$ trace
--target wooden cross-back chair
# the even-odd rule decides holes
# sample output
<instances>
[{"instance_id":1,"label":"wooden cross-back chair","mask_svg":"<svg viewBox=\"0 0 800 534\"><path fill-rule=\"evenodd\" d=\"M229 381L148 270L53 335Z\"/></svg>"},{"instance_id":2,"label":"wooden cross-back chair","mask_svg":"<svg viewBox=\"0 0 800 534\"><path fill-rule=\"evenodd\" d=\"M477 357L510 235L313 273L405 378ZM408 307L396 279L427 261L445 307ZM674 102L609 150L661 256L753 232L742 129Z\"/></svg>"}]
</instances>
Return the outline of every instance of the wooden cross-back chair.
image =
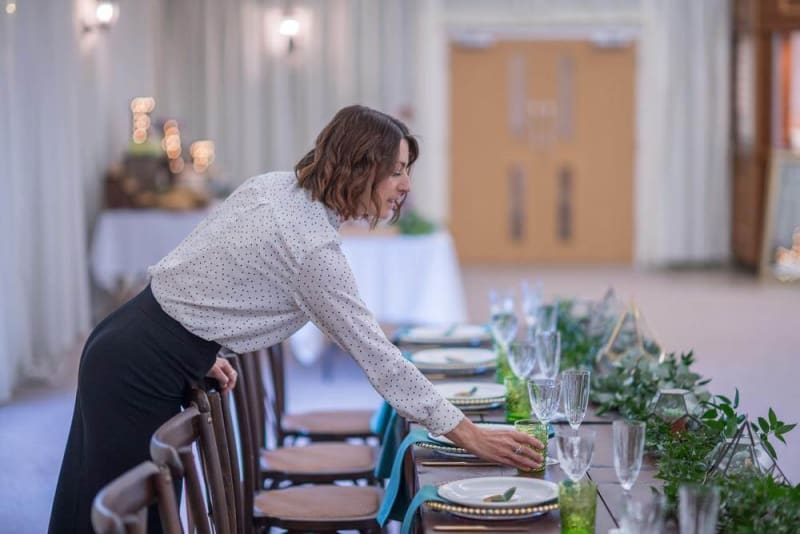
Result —
<instances>
[{"instance_id":1,"label":"wooden cross-back chair","mask_svg":"<svg viewBox=\"0 0 800 534\"><path fill-rule=\"evenodd\" d=\"M91 516L92 525L97 534L143 534L147 533L148 507L153 504L157 504L162 527L164 534L182 534L175 489L172 482L172 478L167 468L158 466L152 462L146 461L127 471L102 488L93 501Z\"/></svg>"},{"instance_id":2,"label":"wooden cross-back chair","mask_svg":"<svg viewBox=\"0 0 800 534\"><path fill-rule=\"evenodd\" d=\"M234 499L226 494L218 444L211 419L210 408L205 393L199 390L194 390L192 404L186 409L170 419L158 428L151 439L150 448L151 457L156 464L167 467L174 478L184 478L185 483L187 516L190 522L190 531L196 530L199 534L230 534L235 513L227 506ZM197 460L193 446L198 448L201 470L197 469ZM206 505L206 499L210 504L210 510Z\"/></svg>"},{"instance_id":3,"label":"wooden cross-back chair","mask_svg":"<svg viewBox=\"0 0 800 534\"><path fill-rule=\"evenodd\" d=\"M382 489L374 486L344 486L328 484L294 486L282 489L263 490L260 481L260 441L252 430L250 412L251 407L245 391L244 370L237 355L226 356L241 379L233 391L225 396L216 391L208 392L215 435L225 435L220 441L228 445L219 449L228 457L221 464L231 468L230 475L223 475L223 479L232 481L235 502L233 508L237 510L235 531L239 534L250 534L267 530L271 527L283 528L291 533L324 532L334 532L340 530L356 530L367 533L383 532L375 520L382 497ZM301 453L305 447L291 448ZM239 466L241 459L242 471L233 466Z\"/></svg>"},{"instance_id":4,"label":"wooden cross-back chair","mask_svg":"<svg viewBox=\"0 0 800 534\"><path fill-rule=\"evenodd\" d=\"M379 483L373 476L379 450L374 446L360 443L356 444L340 442L314 442L298 447L282 447L268 448L264 446L265 426L271 425L274 420L272 410L266 410L266 391L257 364L258 353L250 353L240 356L229 354L225 356L235 362L240 369L239 382L243 389L242 393L247 404L247 422L254 438L260 466L258 482L259 487L263 487L266 481L270 481L269 488L275 488L286 482L294 484L311 483L332 483L336 481L352 481L365 480L369 483ZM239 422L246 414L237 412Z\"/></svg>"},{"instance_id":5,"label":"wooden cross-back chair","mask_svg":"<svg viewBox=\"0 0 800 534\"><path fill-rule=\"evenodd\" d=\"M301 437L313 441L343 441L353 438L365 440L369 438L380 438L371 429L370 421L374 410L366 409L316 410L297 413L287 413L287 393L285 359L282 344L276 344L259 353L253 353L252 361L248 358L243 360L245 371L259 379L261 389L265 390L263 378L266 374L270 387L268 392L264 391L263 396L273 417L272 432L279 444L284 444L287 440L292 443Z\"/></svg>"}]
</instances>

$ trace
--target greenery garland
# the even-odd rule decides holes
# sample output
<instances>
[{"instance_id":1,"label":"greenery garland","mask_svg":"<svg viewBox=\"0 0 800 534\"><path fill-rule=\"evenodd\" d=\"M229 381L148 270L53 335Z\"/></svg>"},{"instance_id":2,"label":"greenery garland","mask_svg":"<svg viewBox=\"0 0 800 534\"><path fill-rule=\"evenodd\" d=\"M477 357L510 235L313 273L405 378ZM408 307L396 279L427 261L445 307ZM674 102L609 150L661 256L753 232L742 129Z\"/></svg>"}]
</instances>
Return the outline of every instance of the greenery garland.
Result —
<instances>
[{"instance_id":1,"label":"greenery garland","mask_svg":"<svg viewBox=\"0 0 800 534\"><path fill-rule=\"evenodd\" d=\"M593 378L591 398L599 413L616 412L626 418L647 421L647 452L655 458L658 471L655 477L664 481L661 491L666 496L670 514L674 520L679 486L685 483L703 483L707 479L714 448L735 435L747 416L738 412L739 402L738 389L732 399L723 395L712 396L705 387L710 381L692 370L694 355L690 352L682 355L669 354L660 361L653 361L636 354L628 355L612 366L610 372ZM754 470L715 478L713 483L720 487L721 503L718 528L720 532L742 533L751 532L796 533L800 524L800 484L794 486L780 477ZM601 340L585 335L585 319L570 314L571 304L567 301L560 304L559 329L562 333L562 368L592 366ZM650 406L659 389L686 388L697 400L696 413L692 415L689 431L679 431L650 412ZM797 425L783 423L770 407L767 416L748 421L753 435L773 461L777 461L777 455L771 437L785 443L784 435Z\"/></svg>"}]
</instances>

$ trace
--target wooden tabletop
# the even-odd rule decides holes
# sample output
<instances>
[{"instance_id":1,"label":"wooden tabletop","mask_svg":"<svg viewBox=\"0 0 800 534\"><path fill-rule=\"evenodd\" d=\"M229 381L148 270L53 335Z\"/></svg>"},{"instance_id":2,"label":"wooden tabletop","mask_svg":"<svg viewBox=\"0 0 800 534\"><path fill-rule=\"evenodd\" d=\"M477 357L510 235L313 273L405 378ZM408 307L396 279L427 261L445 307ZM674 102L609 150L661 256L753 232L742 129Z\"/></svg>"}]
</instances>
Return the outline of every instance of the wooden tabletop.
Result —
<instances>
[{"instance_id":1,"label":"wooden tabletop","mask_svg":"<svg viewBox=\"0 0 800 534\"><path fill-rule=\"evenodd\" d=\"M590 406L581 429L594 431L596 435L593 459L587 476L598 484L598 499L596 513L596 532L605 534L611 529L618 527L623 491L617 479L613 465L612 426L613 417L597 415L595 410ZM413 494L423 485L437 485L461 479L485 476L500 476L517 477L516 469L503 466L443 466L423 465L423 462L459 460L456 458L443 456L430 449L411 447L411 453L406 458L406 472ZM489 520L475 520L457 517L446 512L437 512L422 506L420 510L420 517L416 524L418 532L440 534L436 527L445 526L467 526L482 525L493 529L497 527L513 527L521 532L560 533L560 517L558 511L550 512L538 517L528 519L495 521ZM660 486L660 481L652 477L656 472L652 459L645 459L642 470L632 491L633 495L650 493L650 486ZM496 409L477 412L465 412L468 417L477 422L505 422L503 407ZM539 477L556 483L567 478L558 465L549 466ZM468 380L492 381L493 374L474 377L457 377L459 381ZM548 455L556 459L555 439L548 442ZM443 380L431 380L438 384ZM411 424L410 428L415 428L416 424Z\"/></svg>"}]
</instances>

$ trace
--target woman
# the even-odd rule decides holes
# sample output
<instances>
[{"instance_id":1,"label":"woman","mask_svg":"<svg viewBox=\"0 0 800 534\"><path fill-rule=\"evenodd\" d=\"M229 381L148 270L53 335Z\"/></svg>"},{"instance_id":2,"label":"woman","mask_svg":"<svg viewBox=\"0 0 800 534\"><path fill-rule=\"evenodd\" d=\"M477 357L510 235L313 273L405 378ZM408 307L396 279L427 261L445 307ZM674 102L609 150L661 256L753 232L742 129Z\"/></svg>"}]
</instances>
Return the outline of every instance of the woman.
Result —
<instances>
[{"instance_id":1,"label":"woman","mask_svg":"<svg viewBox=\"0 0 800 534\"><path fill-rule=\"evenodd\" d=\"M295 172L271 173L251 178L210 214L172 253L150 269L151 285L99 324L89 337L82 356L74 416L51 515L50 532L90 532L90 502L101 487L120 474L149 457L149 437L164 422L179 411L186 391L204 376L216 377L227 390L235 386L236 374L225 360L214 357L221 346L241 354L283 341L310 320L355 358L376 390L400 413L485 459L528 469L541 464L541 442L519 432L481 430L443 397L384 335L378 324L359 297L353 276L341 250L338 229L341 220L366 218L373 227L379 220L397 216L410 188L410 170L418 155L418 145L404 124L389 116L360 105L341 109L319 135L313 148L296 165Z\"/></svg>"}]
</instances>

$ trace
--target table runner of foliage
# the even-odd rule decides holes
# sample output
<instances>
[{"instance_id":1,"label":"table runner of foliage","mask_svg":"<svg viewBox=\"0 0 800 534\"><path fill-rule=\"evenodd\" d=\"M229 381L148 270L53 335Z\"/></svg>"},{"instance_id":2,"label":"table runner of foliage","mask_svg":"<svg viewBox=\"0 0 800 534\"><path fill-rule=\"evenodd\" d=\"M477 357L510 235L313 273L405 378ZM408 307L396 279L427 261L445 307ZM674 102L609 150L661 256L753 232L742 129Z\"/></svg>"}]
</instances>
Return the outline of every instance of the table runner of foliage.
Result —
<instances>
[{"instance_id":1,"label":"table runner of foliage","mask_svg":"<svg viewBox=\"0 0 800 534\"><path fill-rule=\"evenodd\" d=\"M692 370L694 359L692 352L678 356L670 353L658 362L634 353L625 356L602 373L593 373L591 398L599 413L616 412L628 419L645 421L647 425L646 451L654 458L658 471L656 477L665 482L661 490L666 496L672 518L676 512L678 487L684 483L706 483L720 486L721 502L718 529L723 532L742 533L747 532L796 533L800 524L800 484L793 486L780 475L762 473L757 469L708 477L714 447L735 435L747 417L739 411L739 393L737 389L732 399L722 395L711 395L706 386L710 381ZM562 369L581 367L595 368L595 355L605 342L602 334L591 335L587 326L590 318L573 312L574 301L559 302L558 328L562 336ZM660 389L685 388L697 399L696 413L692 416L690 428L677 429L651 413L651 404ZM777 462L777 455L773 445L774 438L785 443L784 436L797 425L783 423L771 408L766 416L748 420L753 436L771 458Z\"/></svg>"}]
</instances>

